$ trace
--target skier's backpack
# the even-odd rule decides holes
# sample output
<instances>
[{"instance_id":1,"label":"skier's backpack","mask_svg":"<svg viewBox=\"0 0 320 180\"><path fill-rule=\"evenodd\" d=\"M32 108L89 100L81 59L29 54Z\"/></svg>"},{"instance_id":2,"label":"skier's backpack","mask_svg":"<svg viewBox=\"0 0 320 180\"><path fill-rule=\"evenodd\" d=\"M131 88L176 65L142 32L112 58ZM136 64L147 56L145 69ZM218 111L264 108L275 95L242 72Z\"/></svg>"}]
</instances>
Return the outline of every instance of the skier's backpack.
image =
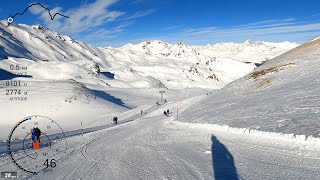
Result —
<instances>
[{"instance_id":1,"label":"skier's backpack","mask_svg":"<svg viewBox=\"0 0 320 180\"><path fill-rule=\"evenodd\" d=\"M33 141L37 140L36 139L36 129L34 127L31 132L31 136Z\"/></svg>"}]
</instances>

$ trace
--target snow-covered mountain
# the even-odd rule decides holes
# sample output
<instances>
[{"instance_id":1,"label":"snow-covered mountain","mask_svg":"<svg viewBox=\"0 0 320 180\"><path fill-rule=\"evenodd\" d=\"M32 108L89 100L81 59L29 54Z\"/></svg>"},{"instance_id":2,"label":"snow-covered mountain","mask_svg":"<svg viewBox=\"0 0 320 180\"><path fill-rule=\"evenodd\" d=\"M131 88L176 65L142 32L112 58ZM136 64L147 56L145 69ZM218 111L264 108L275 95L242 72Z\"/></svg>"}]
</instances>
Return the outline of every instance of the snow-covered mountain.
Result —
<instances>
[{"instance_id":1,"label":"snow-covered mountain","mask_svg":"<svg viewBox=\"0 0 320 180\"><path fill-rule=\"evenodd\" d=\"M275 44L262 42L247 42L240 44L228 43L202 47L185 45L181 43L171 44L160 41L149 41L134 45L129 44L119 48L98 48L73 39L69 36L65 36L39 25L30 26L21 24L14 24L7 27L7 21L0 21L0 88L6 88L6 80L18 80L29 85L19 89L28 93L28 101L9 101L9 96L0 96L0 112L7 121L1 123L0 126L4 126L8 131L10 126L20 118L33 114L43 114L55 119L64 125L67 130L80 128L79 118L86 125L103 124L107 115L117 114L147 104L153 104L159 100L159 87L167 88L165 98L170 100L209 93L202 88L211 89L221 88L230 82L249 73L256 68L255 63L263 61L262 57L272 58L292 48L298 44L288 42ZM248 51L258 52L243 60L239 54ZM4 109L20 109L15 113L5 113ZM18 71L10 66L24 67L25 71ZM16 75L22 72L29 76L23 77ZM8 132L2 131L0 137L5 137ZM91 118L93 114L95 118Z\"/></svg>"},{"instance_id":2,"label":"snow-covered mountain","mask_svg":"<svg viewBox=\"0 0 320 180\"><path fill-rule=\"evenodd\" d=\"M215 45L199 46L189 46L182 43L172 44L156 40L152 41L147 41L135 45L131 44L128 44L120 48L132 56L142 57L142 59L154 59L156 56L161 62L161 69L168 69L164 66L175 67L175 70L162 74L162 70L158 70L158 72L152 71L152 68L145 69L151 71L149 74L156 74L161 75L160 79L163 80L164 76L168 78L167 81L174 81L165 83L168 87L188 87L221 88L226 84L244 75L253 70L256 66L265 61L283 53L299 45L298 44L286 42L280 43L258 42L247 41L241 44L231 43L220 43ZM178 75L183 78L179 79L179 84L175 84L176 82L172 76ZM177 70L181 72L176 74Z\"/></svg>"},{"instance_id":3,"label":"snow-covered mountain","mask_svg":"<svg viewBox=\"0 0 320 180\"><path fill-rule=\"evenodd\" d=\"M243 43L238 44L236 43L220 43L213 45L209 45L202 47L196 47L200 53L209 56L225 57L229 58L236 59L242 62L253 62L258 64L271 59L274 57L298 46L298 43L284 42L280 43L264 42L255 42L248 40Z\"/></svg>"},{"instance_id":4,"label":"snow-covered mountain","mask_svg":"<svg viewBox=\"0 0 320 180\"><path fill-rule=\"evenodd\" d=\"M110 87L121 88L151 88L158 87L159 84L171 89L178 89L195 87L199 88L216 89L221 88L228 83L241 77L255 69L257 64L277 56L297 46L297 44L288 42L278 43L256 42L247 41L241 44L229 43L223 43L214 45L202 46L189 46L182 43L172 44L160 41L150 41L144 42L134 45L128 44L120 48L98 48L73 39L68 36L64 36L39 25L32 26L17 24L6 27L6 21L0 21L0 59L15 58L24 58L34 61L29 66L34 67L43 66L43 62L51 68L48 73L36 72L39 68L35 70L31 70L37 78L48 79L62 79L93 78L100 82L107 83ZM95 73L97 66L101 69L108 78L96 75ZM55 73L62 73L57 77ZM68 66L67 70L63 67Z\"/></svg>"},{"instance_id":5,"label":"snow-covered mountain","mask_svg":"<svg viewBox=\"0 0 320 180\"><path fill-rule=\"evenodd\" d=\"M246 76L239 79L229 84L214 94L209 96L204 100L190 107L179 119L180 121L206 123L231 126L232 127L271 132L300 135L304 135L318 137L320 136L320 125L319 121L320 115L320 103L319 99L320 83L319 79L320 73L320 37L315 39L281 55L265 63Z\"/></svg>"}]
</instances>

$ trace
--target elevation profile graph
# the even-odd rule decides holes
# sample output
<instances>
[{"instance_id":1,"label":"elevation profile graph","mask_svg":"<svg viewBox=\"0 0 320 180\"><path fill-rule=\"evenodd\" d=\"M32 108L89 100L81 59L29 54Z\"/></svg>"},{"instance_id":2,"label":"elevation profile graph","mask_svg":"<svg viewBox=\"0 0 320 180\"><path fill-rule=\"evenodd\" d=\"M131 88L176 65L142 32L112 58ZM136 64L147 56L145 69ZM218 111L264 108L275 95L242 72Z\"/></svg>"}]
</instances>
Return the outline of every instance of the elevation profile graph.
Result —
<instances>
[{"instance_id":1,"label":"elevation profile graph","mask_svg":"<svg viewBox=\"0 0 320 180\"><path fill-rule=\"evenodd\" d=\"M20 12L17 13L12 16L11 16L7 19L8 25L8 26L14 22L14 18L18 15L21 15L22 16L27 10L33 6L39 6L46 10L47 10L47 11L49 15L51 20L55 20L53 19L58 15L66 18L70 18L69 17L60 13L59 12L54 14L55 15L52 15L50 9L46 7L39 3L32 3L34 4L30 4L24 11L20 13Z\"/></svg>"}]
</instances>

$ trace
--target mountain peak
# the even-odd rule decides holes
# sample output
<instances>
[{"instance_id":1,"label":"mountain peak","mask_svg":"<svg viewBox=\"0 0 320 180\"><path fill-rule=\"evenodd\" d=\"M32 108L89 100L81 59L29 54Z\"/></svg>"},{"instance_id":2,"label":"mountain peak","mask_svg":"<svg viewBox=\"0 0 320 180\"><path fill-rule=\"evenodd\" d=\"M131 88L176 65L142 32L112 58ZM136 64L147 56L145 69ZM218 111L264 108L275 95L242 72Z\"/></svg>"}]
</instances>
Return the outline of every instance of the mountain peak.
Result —
<instances>
[{"instance_id":1,"label":"mountain peak","mask_svg":"<svg viewBox=\"0 0 320 180\"><path fill-rule=\"evenodd\" d=\"M250 45L255 43L251 40L249 39L245 41L244 44L250 44Z\"/></svg>"}]
</instances>

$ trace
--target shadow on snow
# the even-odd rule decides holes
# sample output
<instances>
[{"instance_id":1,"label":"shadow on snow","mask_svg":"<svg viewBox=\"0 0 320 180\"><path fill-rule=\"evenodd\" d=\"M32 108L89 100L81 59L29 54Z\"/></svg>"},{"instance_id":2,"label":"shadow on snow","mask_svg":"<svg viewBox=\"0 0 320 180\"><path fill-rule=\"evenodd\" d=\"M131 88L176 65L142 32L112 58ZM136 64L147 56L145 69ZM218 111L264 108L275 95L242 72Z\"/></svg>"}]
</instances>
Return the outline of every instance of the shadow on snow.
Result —
<instances>
[{"instance_id":1,"label":"shadow on snow","mask_svg":"<svg viewBox=\"0 0 320 180\"><path fill-rule=\"evenodd\" d=\"M2 36L0 36L0 40L5 47L5 49L2 45L0 48L0 59L5 59L9 57L21 58L36 59L36 57L32 55L32 52L31 52L25 48L24 48L25 46L21 41L15 38L12 34L8 32L3 29L0 29L0 33L2 33Z\"/></svg>"},{"instance_id":2,"label":"shadow on snow","mask_svg":"<svg viewBox=\"0 0 320 180\"><path fill-rule=\"evenodd\" d=\"M224 145L223 145L213 134L211 138L212 142L212 146L211 148L212 156L213 172L215 180L235 180L239 179L238 176L233 157L232 155Z\"/></svg>"},{"instance_id":3,"label":"shadow on snow","mask_svg":"<svg viewBox=\"0 0 320 180\"><path fill-rule=\"evenodd\" d=\"M111 79L115 79L114 76L116 75L110 72L101 72L101 74Z\"/></svg>"},{"instance_id":4,"label":"shadow on snow","mask_svg":"<svg viewBox=\"0 0 320 180\"><path fill-rule=\"evenodd\" d=\"M2 69L0 69L0 80L8 80L19 77L26 77L30 78L33 76L27 75L17 75Z\"/></svg>"},{"instance_id":5,"label":"shadow on snow","mask_svg":"<svg viewBox=\"0 0 320 180\"><path fill-rule=\"evenodd\" d=\"M110 94L107 93L103 91L96 90L92 90L95 96L96 94L96 96L101 98L103 99L111 102L115 104L119 105L123 107L128 108L122 100L110 95Z\"/></svg>"}]
</instances>

